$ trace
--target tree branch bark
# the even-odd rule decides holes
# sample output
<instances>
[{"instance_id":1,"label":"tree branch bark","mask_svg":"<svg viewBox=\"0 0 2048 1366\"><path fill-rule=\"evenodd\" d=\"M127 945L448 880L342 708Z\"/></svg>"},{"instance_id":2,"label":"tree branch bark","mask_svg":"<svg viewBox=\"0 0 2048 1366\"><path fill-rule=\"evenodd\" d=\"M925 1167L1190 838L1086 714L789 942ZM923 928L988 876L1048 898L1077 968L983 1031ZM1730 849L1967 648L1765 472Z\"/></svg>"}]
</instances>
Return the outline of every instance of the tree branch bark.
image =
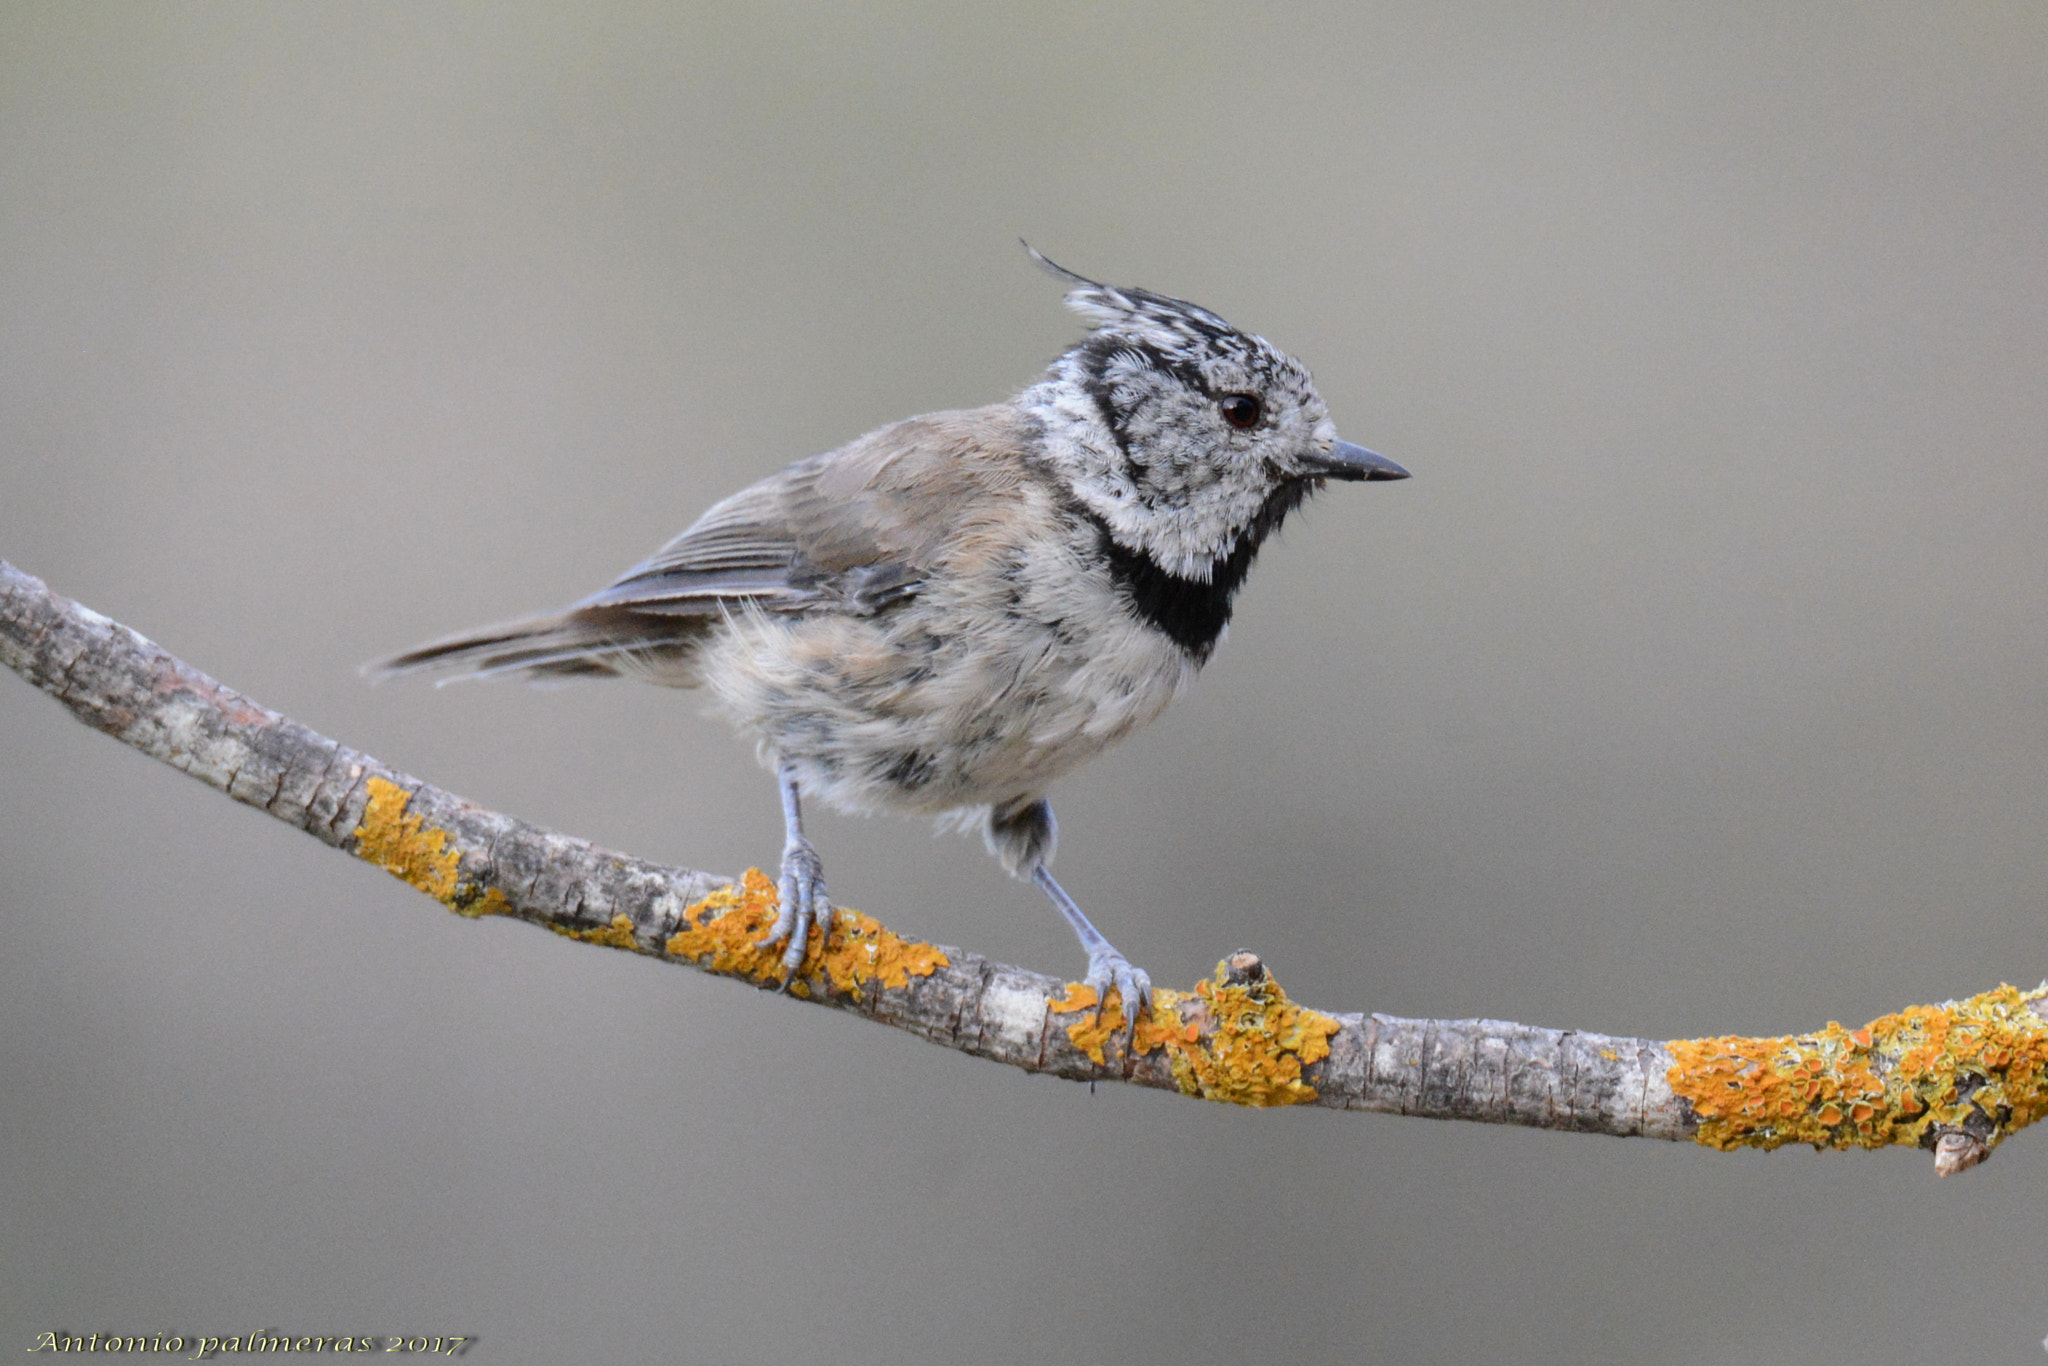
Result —
<instances>
[{"instance_id":1,"label":"tree branch bark","mask_svg":"<svg viewBox=\"0 0 2048 1366\"><path fill-rule=\"evenodd\" d=\"M858 911L840 910L828 936L816 931L789 994L856 1013L979 1057L1088 1082L1120 1081L1245 1105L1299 1104L1695 1142L1721 1149L1804 1142L1827 1148L1915 1145L1933 1151L1938 1174L1965 1170L2048 1108L2048 983L2027 993L2005 986L1963 1002L1908 1009L1852 1031L1835 1024L1807 1036L1661 1041L1613 1037L1486 1020L1440 1021L1314 1011L1290 1000L1253 954L1240 950L1191 991L1159 990L1154 1009L1127 1034L1120 1000L1098 1004L1092 990L950 948L902 939ZM90 725L332 846L379 865L465 917L509 916L567 936L766 986L780 985L779 952L756 947L775 917L775 888L758 870L738 880L636 860L481 808L350 749L219 684L126 627L52 593L38 580L0 561L0 660Z\"/></svg>"}]
</instances>

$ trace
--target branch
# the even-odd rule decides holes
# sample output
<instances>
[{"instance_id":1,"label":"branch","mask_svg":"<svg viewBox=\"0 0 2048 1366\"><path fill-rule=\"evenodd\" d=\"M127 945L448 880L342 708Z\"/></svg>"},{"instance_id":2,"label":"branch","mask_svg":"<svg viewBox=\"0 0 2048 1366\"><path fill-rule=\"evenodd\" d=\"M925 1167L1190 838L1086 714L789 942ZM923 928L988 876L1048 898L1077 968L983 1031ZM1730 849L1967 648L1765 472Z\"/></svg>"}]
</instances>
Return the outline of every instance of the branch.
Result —
<instances>
[{"instance_id":1,"label":"branch","mask_svg":"<svg viewBox=\"0 0 2048 1366\"><path fill-rule=\"evenodd\" d=\"M828 936L816 930L788 994L864 1016L973 1055L1077 1080L1127 1082L1240 1105L1300 1104L1696 1142L1719 1149L1810 1143L1821 1149L1910 1145L1933 1150L1940 1175L1977 1165L2002 1139L2048 1111L2048 982L2030 993L2004 987L1959 1003L1911 1008L1852 1031L1836 1024L1802 1037L1649 1041L1486 1021L1436 1021L1318 1012L1292 1002L1251 952L1237 952L1190 992L1163 990L1128 1039L1119 998L1098 1004L1093 991L955 949L902 939L861 913L841 908ZM539 924L565 936L767 986L781 985L779 953L756 947L775 919L775 887L756 869L739 881L648 863L481 808L351 750L217 683L127 628L50 592L41 582L0 561L0 660L92 726L333 846L382 867L465 917L503 916Z\"/></svg>"}]
</instances>

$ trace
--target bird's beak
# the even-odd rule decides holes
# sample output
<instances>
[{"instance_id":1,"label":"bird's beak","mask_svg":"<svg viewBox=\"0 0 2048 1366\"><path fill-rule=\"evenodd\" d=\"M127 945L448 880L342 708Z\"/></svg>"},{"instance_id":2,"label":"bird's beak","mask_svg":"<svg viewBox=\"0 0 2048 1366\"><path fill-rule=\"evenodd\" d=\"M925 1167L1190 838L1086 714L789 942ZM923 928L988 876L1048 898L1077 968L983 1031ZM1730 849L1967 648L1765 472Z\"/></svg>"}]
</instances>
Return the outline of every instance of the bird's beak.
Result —
<instances>
[{"instance_id":1,"label":"bird's beak","mask_svg":"<svg viewBox=\"0 0 2048 1366\"><path fill-rule=\"evenodd\" d=\"M1316 476L1352 481L1398 480L1411 477L1406 469L1385 457L1352 443L1337 440L1327 453L1311 453L1302 460L1309 473Z\"/></svg>"}]
</instances>

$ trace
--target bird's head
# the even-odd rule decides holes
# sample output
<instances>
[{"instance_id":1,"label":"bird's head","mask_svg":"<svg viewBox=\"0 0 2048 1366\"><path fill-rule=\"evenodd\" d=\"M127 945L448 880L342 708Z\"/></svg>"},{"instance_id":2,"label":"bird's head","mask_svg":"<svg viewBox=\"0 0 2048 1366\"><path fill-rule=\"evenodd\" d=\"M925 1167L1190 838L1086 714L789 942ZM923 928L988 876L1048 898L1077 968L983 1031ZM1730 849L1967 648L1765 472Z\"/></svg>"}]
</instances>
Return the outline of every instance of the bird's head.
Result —
<instances>
[{"instance_id":1,"label":"bird's head","mask_svg":"<svg viewBox=\"0 0 2048 1366\"><path fill-rule=\"evenodd\" d=\"M1199 306L1134 288L1107 286L1066 271L1033 251L1031 255L1070 284L1066 303L1095 325L1091 334L1060 357L1020 399L1044 432L1046 454L1081 503L1123 551L1141 554L1167 575L1203 585L1231 573L1233 591L1263 537L1325 479L1382 480L1408 477L1398 465L1339 438L1309 371L1295 358Z\"/></svg>"}]
</instances>

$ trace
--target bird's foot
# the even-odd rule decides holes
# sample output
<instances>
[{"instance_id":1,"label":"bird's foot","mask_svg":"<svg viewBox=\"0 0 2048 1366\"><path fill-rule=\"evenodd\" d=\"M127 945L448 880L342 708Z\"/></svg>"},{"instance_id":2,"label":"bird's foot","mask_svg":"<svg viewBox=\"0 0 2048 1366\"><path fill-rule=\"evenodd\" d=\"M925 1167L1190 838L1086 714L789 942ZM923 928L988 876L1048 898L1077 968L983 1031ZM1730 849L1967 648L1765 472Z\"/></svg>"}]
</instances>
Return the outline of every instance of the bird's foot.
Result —
<instances>
[{"instance_id":1,"label":"bird's foot","mask_svg":"<svg viewBox=\"0 0 2048 1366\"><path fill-rule=\"evenodd\" d=\"M1151 986L1148 974L1131 963L1090 922L1070 896L1060 886L1042 861L1031 868L1031 877L1062 914L1088 954L1089 968L1083 984L1095 991L1097 1004L1096 1018L1099 1026L1110 988L1120 993L1122 1011L1127 1022L1126 1049L1134 1042L1137 1020L1151 1004ZM1042 801L1036 806L1050 840L1051 811Z\"/></svg>"},{"instance_id":2,"label":"bird's foot","mask_svg":"<svg viewBox=\"0 0 2048 1366\"><path fill-rule=\"evenodd\" d=\"M828 898L821 859L807 840L796 839L785 846L778 885L778 916L767 937L757 942L756 947L766 949L786 944L782 959L784 974L782 989L787 991L807 953L809 932L814 923L821 928L823 946L829 942L835 914Z\"/></svg>"},{"instance_id":3,"label":"bird's foot","mask_svg":"<svg viewBox=\"0 0 2048 1366\"><path fill-rule=\"evenodd\" d=\"M1151 1000L1151 983L1147 973L1133 964L1113 946L1104 941L1090 947L1088 971L1083 983L1096 991L1098 1023L1110 989L1114 988L1119 994L1123 1013L1127 1023L1127 1037L1133 1037L1139 1016L1149 1009Z\"/></svg>"}]
</instances>

